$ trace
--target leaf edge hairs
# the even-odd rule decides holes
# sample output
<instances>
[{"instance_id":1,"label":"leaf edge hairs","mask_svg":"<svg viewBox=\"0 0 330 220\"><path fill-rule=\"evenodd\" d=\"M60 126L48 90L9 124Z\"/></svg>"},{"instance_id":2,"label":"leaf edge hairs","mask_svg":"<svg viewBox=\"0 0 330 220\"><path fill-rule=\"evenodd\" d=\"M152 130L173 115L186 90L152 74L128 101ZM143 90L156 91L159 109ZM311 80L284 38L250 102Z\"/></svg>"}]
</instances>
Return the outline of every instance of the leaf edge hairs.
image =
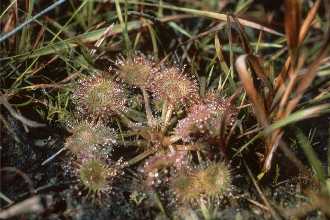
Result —
<instances>
[{"instance_id":1,"label":"leaf edge hairs","mask_svg":"<svg viewBox=\"0 0 330 220\"><path fill-rule=\"evenodd\" d=\"M120 114L127 111L127 106L126 106L128 97L127 93L123 87L112 79L111 79L109 75L103 74L96 74L91 76L85 77L81 80L79 80L78 84L73 92L72 100L78 112L83 116L93 119L101 119L105 121L111 118L112 116Z\"/></svg>"}]
</instances>

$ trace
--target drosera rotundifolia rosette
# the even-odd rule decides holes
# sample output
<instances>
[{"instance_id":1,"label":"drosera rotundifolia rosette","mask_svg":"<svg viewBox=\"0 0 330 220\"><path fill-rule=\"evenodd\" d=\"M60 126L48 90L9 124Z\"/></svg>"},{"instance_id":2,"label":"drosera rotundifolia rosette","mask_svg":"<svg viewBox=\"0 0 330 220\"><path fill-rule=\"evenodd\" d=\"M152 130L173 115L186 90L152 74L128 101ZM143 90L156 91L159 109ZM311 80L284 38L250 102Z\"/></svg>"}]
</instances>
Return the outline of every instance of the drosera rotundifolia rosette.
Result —
<instances>
[{"instance_id":1,"label":"drosera rotundifolia rosette","mask_svg":"<svg viewBox=\"0 0 330 220\"><path fill-rule=\"evenodd\" d=\"M186 73L185 69L168 63L158 63L153 59L142 54L138 53L128 58L118 57L113 67L109 68L109 72L83 77L77 84L72 93L72 101L79 120L72 124L71 135L65 140L65 147L70 150L76 167L75 176L89 195L97 195L111 192L113 184L124 175L125 169L136 164L135 168L147 191L165 190L179 202L190 202L206 197L219 197L225 195L231 188L231 176L227 163L221 155L209 157L210 154L218 154L212 145L216 142L221 145L222 140L227 132L234 124L238 112L234 105L233 101L221 96L216 90L209 91L203 97L199 93L199 88L197 79ZM131 109L130 100L142 95L144 108L142 112L137 109ZM135 155L128 157L123 149L126 145L134 148Z\"/></svg>"}]
</instances>

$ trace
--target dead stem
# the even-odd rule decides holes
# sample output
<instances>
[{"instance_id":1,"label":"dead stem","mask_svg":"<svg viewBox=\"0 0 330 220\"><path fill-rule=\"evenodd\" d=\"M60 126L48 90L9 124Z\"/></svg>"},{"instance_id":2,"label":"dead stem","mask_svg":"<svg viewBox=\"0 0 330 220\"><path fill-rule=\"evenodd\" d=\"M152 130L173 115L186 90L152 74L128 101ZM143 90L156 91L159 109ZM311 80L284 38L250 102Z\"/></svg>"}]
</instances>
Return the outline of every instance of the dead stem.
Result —
<instances>
[{"instance_id":1,"label":"dead stem","mask_svg":"<svg viewBox=\"0 0 330 220\"><path fill-rule=\"evenodd\" d=\"M278 215L270 204L266 197L260 188L257 182L248 166L245 161L244 159L243 162L243 163L248 173L248 174L252 181L260 197L268 209L272 216L275 220L281 220L280 216Z\"/></svg>"},{"instance_id":2,"label":"dead stem","mask_svg":"<svg viewBox=\"0 0 330 220\"><path fill-rule=\"evenodd\" d=\"M173 105L169 105L166 113L165 118L163 123L162 132L165 133L169 124L172 114L173 110Z\"/></svg>"},{"instance_id":3,"label":"dead stem","mask_svg":"<svg viewBox=\"0 0 330 220\"><path fill-rule=\"evenodd\" d=\"M141 88L143 95L145 105L145 109L146 113L147 121L149 127L155 127L155 120L152 113L151 106L150 108L149 96L147 92L144 88Z\"/></svg>"}]
</instances>

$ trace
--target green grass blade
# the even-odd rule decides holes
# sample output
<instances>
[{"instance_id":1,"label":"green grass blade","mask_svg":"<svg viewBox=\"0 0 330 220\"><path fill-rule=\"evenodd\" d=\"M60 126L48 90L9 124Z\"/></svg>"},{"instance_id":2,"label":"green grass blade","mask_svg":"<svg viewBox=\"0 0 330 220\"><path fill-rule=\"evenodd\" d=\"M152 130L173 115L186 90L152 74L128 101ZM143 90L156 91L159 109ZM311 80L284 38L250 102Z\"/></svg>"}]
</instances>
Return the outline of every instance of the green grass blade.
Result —
<instances>
[{"instance_id":1,"label":"green grass blade","mask_svg":"<svg viewBox=\"0 0 330 220\"><path fill-rule=\"evenodd\" d=\"M307 109L297 111L291 114L285 118L274 123L267 128L264 131L266 134L271 132L275 130L276 129L281 128L293 123L309 118L318 116L323 113L330 112L330 104L325 104L314 107L311 107Z\"/></svg>"},{"instance_id":2,"label":"green grass blade","mask_svg":"<svg viewBox=\"0 0 330 220\"><path fill-rule=\"evenodd\" d=\"M93 42L98 40L103 34L106 29L107 28L102 28L97 30L89 32L84 33L79 35L59 42L53 43L41 48L32 51L31 53L27 53L7 58L22 58L20 59L33 58L38 56L42 56L51 54L58 53L64 50L69 50L73 48L78 46L80 44L77 42L84 43ZM140 21L130 21L132 22L128 22L128 28L126 28L130 31L131 30L138 29L143 26L142 25ZM112 32L112 35L114 35L122 32L122 29L120 25L114 25Z\"/></svg>"},{"instance_id":3,"label":"green grass blade","mask_svg":"<svg viewBox=\"0 0 330 220\"><path fill-rule=\"evenodd\" d=\"M29 19L19 25L11 31L1 36L0 37L0 43L13 35L32 22L43 15L52 10L61 4L65 2L65 0L60 0L56 2L42 11L38 13Z\"/></svg>"},{"instance_id":4,"label":"green grass blade","mask_svg":"<svg viewBox=\"0 0 330 220\"><path fill-rule=\"evenodd\" d=\"M124 38L126 49L128 52L128 54L130 50L131 52L131 44L128 33L127 22L125 22L123 17L122 14L119 0L115 0L115 3L117 15L119 20L121 29L124 36ZM125 8L127 8L127 4L125 0ZM126 15L127 17L127 9L125 9Z\"/></svg>"},{"instance_id":5,"label":"green grass blade","mask_svg":"<svg viewBox=\"0 0 330 220\"><path fill-rule=\"evenodd\" d=\"M159 5L159 4L148 3L139 1L127 1L127 3L131 4L135 4L148 6L157 7L161 7L164 9L179 11L198 16L210 18L218 20L225 21L227 20L227 16L226 14L208 11L189 8L180 7L166 4ZM283 34L277 31L267 27L261 25L255 22L247 20L240 18L238 18L238 20L242 25L256 29L271 33L275 35L282 36L283 36ZM121 0L116 0L114 1L122 3L125 1Z\"/></svg>"},{"instance_id":6,"label":"green grass blade","mask_svg":"<svg viewBox=\"0 0 330 220\"><path fill-rule=\"evenodd\" d=\"M191 34L189 33L177 24L174 22L169 22L169 26L171 27L176 31L188 37L188 38L192 38Z\"/></svg>"},{"instance_id":7,"label":"green grass blade","mask_svg":"<svg viewBox=\"0 0 330 220\"><path fill-rule=\"evenodd\" d=\"M320 160L318 159L314 150L306 136L300 130L296 130L298 131L296 132L300 147L301 147L304 152L304 153L307 158L309 163L313 169L319 181L323 184L325 184L326 179L324 171L322 167L322 164Z\"/></svg>"}]
</instances>

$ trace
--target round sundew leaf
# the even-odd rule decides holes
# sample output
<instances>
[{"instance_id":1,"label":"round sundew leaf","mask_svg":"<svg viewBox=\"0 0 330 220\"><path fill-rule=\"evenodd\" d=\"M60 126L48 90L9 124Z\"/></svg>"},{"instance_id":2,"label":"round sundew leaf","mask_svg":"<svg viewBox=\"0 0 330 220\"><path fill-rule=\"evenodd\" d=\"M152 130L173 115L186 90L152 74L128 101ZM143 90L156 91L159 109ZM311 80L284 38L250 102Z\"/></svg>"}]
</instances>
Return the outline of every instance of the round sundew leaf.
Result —
<instances>
[{"instance_id":1,"label":"round sundew leaf","mask_svg":"<svg viewBox=\"0 0 330 220\"><path fill-rule=\"evenodd\" d=\"M109 119L110 117L126 110L127 95L125 91L121 85L114 81L102 75L96 76L91 76L84 79L80 81L72 96L73 103L74 103L78 112L87 117L94 118Z\"/></svg>"},{"instance_id":2,"label":"round sundew leaf","mask_svg":"<svg viewBox=\"0 0 330 220\"><path fill-rule=\"evenodd\" d=\"M116 135L113 129L108 127L101 123L91 123L87 121L77 122L72 129L72 135L68 137L65 141L65 147L71 151L74 155L85 157L92 154L101 154L103 153L108 154L110 149L108 148L106 152L102 152L104 147L113 145L116 141Z\"/></svg>"},{"instance_id":3,"label":"round sundew leaf","mask_svg":"<svg viewBox=\"0 0 330 220\"><path fill-rule=\"evenodd\" d=\"M229 191L231 187L231 176L230 171L226 165L225 163L210 163L206 168L202 169L199 170L196 174L196 178L199 182L201 193L209 197L215 197L222 196L224 193Z\"/></svg>"},{"instance_id":4,"label":"round sundew leaf","mask_svg":"<svg viewBox=\"0 0 330 220\"><path fill-rule=\"evenodd\" d=\"M183 202L189 202L196 199L200 196L199 186L196 182L193 176L192 176L185 172L181 171L176 176L171 179L170 185L171 189L179 200Z\"/></svg>"},{"instance_id":5,"label":"round sundew leaf","mask_svg":"<svg viewBox=\"0 0 330 220\"><path fill-rule=\"evenodd\" d=\"M231 190L231 175L229 170L225 163L218 162L220 163L210 163L206 165L200 166L188 171L182 170L177 173L176 176L172 177L170 184L171 189L176 195L179 200L183 202L190 202L198 199L202 197L217 198L222 196Z\"/></svg>"},{"instance_id":6,"label":"round sundew leaf","mask_svg":"<svg viewBox=\"0 0 330 220\"><path fill-rule=\"evenodd\" d=\"M211 137L222 138L218 135L225 133L233 124L236 118L237 112L236 108L231 104L231 102L223 98L218 97L214 93L210 93L199 103L194 105L189 108L187 116L179 121L175 129L175 134L183 138L182 139L187 142L192 140L192 136L197 135L203 134L204 138ZM223 127L224 131L220 131L222 123L224 125Z\"/></svg>"},{"instance_id":7,"label":"round sundew leaf","mask_svg":"<svg viewBox=\"0 0 330 220\"><path fill-rule=\"evenodd\" d=\"M126 83L135 87L139 87L144 88L148 87L150 83L150 81L154 75L159 69L157 68L155 63L151 60L142 55L136 55L132 57L125 59L124 58L118 59L116 63L117 67L117 71L116 71L119 77L120 78Z\"/></svg>"},{"instance_id":8,"label":"round sundew leaf","mask_svg":"<svg viewBox=\"0 0 330 220\"><path fill-rule=\"evenodd\" d=\"M108 188L108 180L110 172L109 170L110 168L105 164L99 160L93 159L88 161L81 165L81 167L79 171L79 175L80 179L83 184L89 191L96 192L102 191Z\"/></svg>"},{"instance_id":9,"label":"round sundew leaf","mask_svg":"<svg viewBox=\"0 0 330 220\"><path fill-rule=\"evenodd\" d=\"M198 99L198 87L196 81L192 80L186 76L182 74L178 68L174 67L169 67L171 68L166 68L160 72L154 77L153 82L151 86L151 90L155 98L159 100L166 101L171 105L175 107L182 105L188 105L194 102Z\"/></svg>"}]
</instances>

